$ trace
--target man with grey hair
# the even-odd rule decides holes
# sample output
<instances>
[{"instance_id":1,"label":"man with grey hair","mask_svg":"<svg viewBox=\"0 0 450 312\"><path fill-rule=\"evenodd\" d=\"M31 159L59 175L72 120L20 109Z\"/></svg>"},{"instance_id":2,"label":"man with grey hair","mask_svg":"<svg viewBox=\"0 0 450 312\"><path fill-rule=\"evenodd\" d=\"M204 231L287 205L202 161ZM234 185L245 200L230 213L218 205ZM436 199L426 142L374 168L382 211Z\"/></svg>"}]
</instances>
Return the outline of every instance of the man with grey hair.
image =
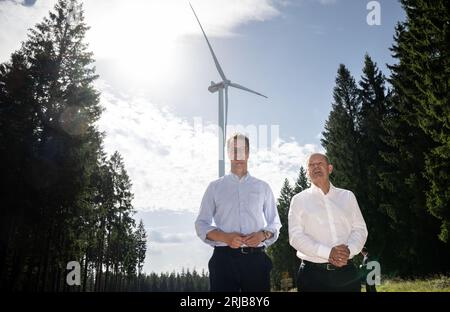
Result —
<instances>
[{"instance_id":1,"label":"man with grey hair","mask_svg":"<svg viewBox=\"0 0 450 312\"><path fill-rule=\"evenodd\" d=\"M216 292L247 292L270 291L270 273L272 266L271 260L265 252L265 248L277 240L281 226L273 193L269 185L265 182L250 175L247 170L247 164L249 157L249 139L241 134L235 134L227 142L228 154L231 165L230 173L210 183L203 197L198 217L195 222L197 235L206 243L214 247L214 252L208 264L210 281L210 290Z\"/></svg>"},{"instance_id":2,"label":"man with grey hair","mask_svg":"<svg viewBox=\"0 0 450 312\"><path fill-rule=\"evenodd\" d=\"M311 187L295 195L291 201L288 219L289 233L289 242L297 251L297 255L302 261L298 274L297 281L298 291L361 291L361 284L357 269L351 259L362 250L368 235L367 228L356 199L352 191L337 188L328 180L333 168L326 154L314 153L308 157L307 172L311 182Z\"/></svg>"}]
</instances>

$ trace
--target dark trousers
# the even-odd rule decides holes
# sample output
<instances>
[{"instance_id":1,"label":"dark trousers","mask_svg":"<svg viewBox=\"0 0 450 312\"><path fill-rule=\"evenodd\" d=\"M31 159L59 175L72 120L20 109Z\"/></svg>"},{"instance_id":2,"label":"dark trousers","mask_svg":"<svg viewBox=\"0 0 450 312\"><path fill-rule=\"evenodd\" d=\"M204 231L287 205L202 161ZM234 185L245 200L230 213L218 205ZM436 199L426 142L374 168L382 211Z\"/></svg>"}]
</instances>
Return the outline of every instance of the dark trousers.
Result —
<instances>
[{"instance_id":1,"label":"dark trousers","mask_svg":"<svg viewBox=\"0 0 450 312\"><path fill-rule=\"evenodd\" d=\"M334 270L328 270L306 263L304 267L299 269L297 279L298 291L305 292L361 292L361 279L356 268L353 263L350 264L342 268L337 268Z\"/></svg>"},{"instance_id":2,"label":"dark trousers","mask_svg":"<svg viewBox=\"0 0 450 312\"><path fill-rule=\"evenodd\" d=\"M208 263L210 284L210 291L215 292L266 292L270 291L270 272L272 268L272 264L271 260L264 251L255 251L246 253L240 249L233 249L229 247L216 247L212 256Z\"/></svg>"},{"instance_id":3,"label":"dark trousers","mask_svg":"<svg viewBox=\"0 0 450 312\"><path fill-rule=\"evenodd\" d=\"M370 285L366 284L366 292L377 292L376 287L375 285Z\"/></svg>"}]
</instances>

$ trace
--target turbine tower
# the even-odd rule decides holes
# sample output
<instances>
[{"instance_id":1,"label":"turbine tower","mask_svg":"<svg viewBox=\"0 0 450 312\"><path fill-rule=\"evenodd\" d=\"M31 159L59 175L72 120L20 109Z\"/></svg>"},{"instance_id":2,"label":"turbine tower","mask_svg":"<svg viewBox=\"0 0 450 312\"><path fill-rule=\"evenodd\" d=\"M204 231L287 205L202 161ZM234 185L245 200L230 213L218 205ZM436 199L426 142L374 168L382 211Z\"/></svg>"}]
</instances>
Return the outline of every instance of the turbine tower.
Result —
<instances>
[{"instance_id":1,"label":"turbine tower","mask_svg":"<svg viewBox=\"0 0 450 312\"><path fill-rule=\"evenodd\" d=\"M252 90L236 83L234 83L227 79L221 67L209 41L196 13L194 9L190 3L189 4L205 38L207 43L213 59L218 72L222 80L221 82L217 83L211 81L211 85L207 89L212 93L218 92L219 96L218 109L219 143L219 177L224 176L225 172L225 149L226 131L228 112L228 87L232 87L246 91L267 98L267 96ZM224 96L225 98L225 106L224 103Z\"/></svg>"}]
</instances>

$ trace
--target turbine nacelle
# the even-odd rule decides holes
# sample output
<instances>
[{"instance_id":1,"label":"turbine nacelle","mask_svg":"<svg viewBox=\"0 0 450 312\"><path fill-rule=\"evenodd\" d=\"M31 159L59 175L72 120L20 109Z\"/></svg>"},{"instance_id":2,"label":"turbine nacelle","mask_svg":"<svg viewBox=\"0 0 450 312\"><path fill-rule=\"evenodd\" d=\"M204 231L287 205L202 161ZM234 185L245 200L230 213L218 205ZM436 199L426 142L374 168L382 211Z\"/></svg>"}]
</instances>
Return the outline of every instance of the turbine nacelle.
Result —
<instances>
[{"instance_id":1,"label":"turbine nacelle","mask_svg":"<svg viewBox=\"0 0 450 312\"><path fill-rule=\"evenodd\" d=\"M213 83L215 82L211 81L211 85L208 88L209 92L214 93L224 88L224 84L223 82L217 83Z\"/></svg>"},{"instance_id":2,"label":"turbine nacelle","mask_svg":"<svg viewBox=\"0 0 450 312\"><path fill-rule=\"evenodd\" d=\"M227 81L223 81L218 83L211 81L211 84L208 88L208 90L212 93L214 93L220 90L221 89L223 89L229 85L230 85L231 82L228 79Z\"/></svg>"}]
</instances>

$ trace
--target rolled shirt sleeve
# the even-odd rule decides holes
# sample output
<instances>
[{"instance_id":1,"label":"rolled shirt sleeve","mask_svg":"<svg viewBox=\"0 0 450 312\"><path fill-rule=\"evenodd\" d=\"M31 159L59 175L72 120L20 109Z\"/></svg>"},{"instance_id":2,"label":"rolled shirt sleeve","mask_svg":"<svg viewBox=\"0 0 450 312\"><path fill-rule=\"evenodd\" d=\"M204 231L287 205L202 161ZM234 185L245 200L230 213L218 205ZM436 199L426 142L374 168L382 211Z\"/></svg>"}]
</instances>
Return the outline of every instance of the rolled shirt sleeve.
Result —
<instances>
[{"instance_id":1,"label":"rolled shirt sleeve","mask_svg":"<svg viewBox=\"0 0 450 312\"><path fill-rule=\"evenodd\" d=\"M281 225L275 200L273 193L269 185L266 184L265 198L263 206L263 210L265 219L267 224L264 230L271 232L274 235L269 239L266 240L262 243L267 247L273 244L278 238L280 229L282 225Z\"/></svg>"},{"instance_id":2,"label":"rolled shirt sleeve","mask_svg":"<svg viewBox=\"0 0 450 312\"><path fill-rule=\"evenodd\" d=\"M360 253L367 239L368 233L367 227L361 212L357 201L355 195L351 192L349 192L349 201L353 211L352 215L351 224L352 229L347 243L348 247L350 251L350 258L351 258Z\"/></svg>"},{"instance_id":3,"label":"rolled shirt sleeve","mask_svg":"<svg viewBox=\"0 0 450 312\"><path fill-rule=\"evenodd\" d=\"M218 228L213 225L213 218L215 210L214 193L214 184L210 183L205 192L202 200L199 213L197 218L195 222L195 226L196 232L200 239L209 245L214 246L218 244L214 241L210 240L206 237L209 232Z\"/></svg>"}]
</instances>

